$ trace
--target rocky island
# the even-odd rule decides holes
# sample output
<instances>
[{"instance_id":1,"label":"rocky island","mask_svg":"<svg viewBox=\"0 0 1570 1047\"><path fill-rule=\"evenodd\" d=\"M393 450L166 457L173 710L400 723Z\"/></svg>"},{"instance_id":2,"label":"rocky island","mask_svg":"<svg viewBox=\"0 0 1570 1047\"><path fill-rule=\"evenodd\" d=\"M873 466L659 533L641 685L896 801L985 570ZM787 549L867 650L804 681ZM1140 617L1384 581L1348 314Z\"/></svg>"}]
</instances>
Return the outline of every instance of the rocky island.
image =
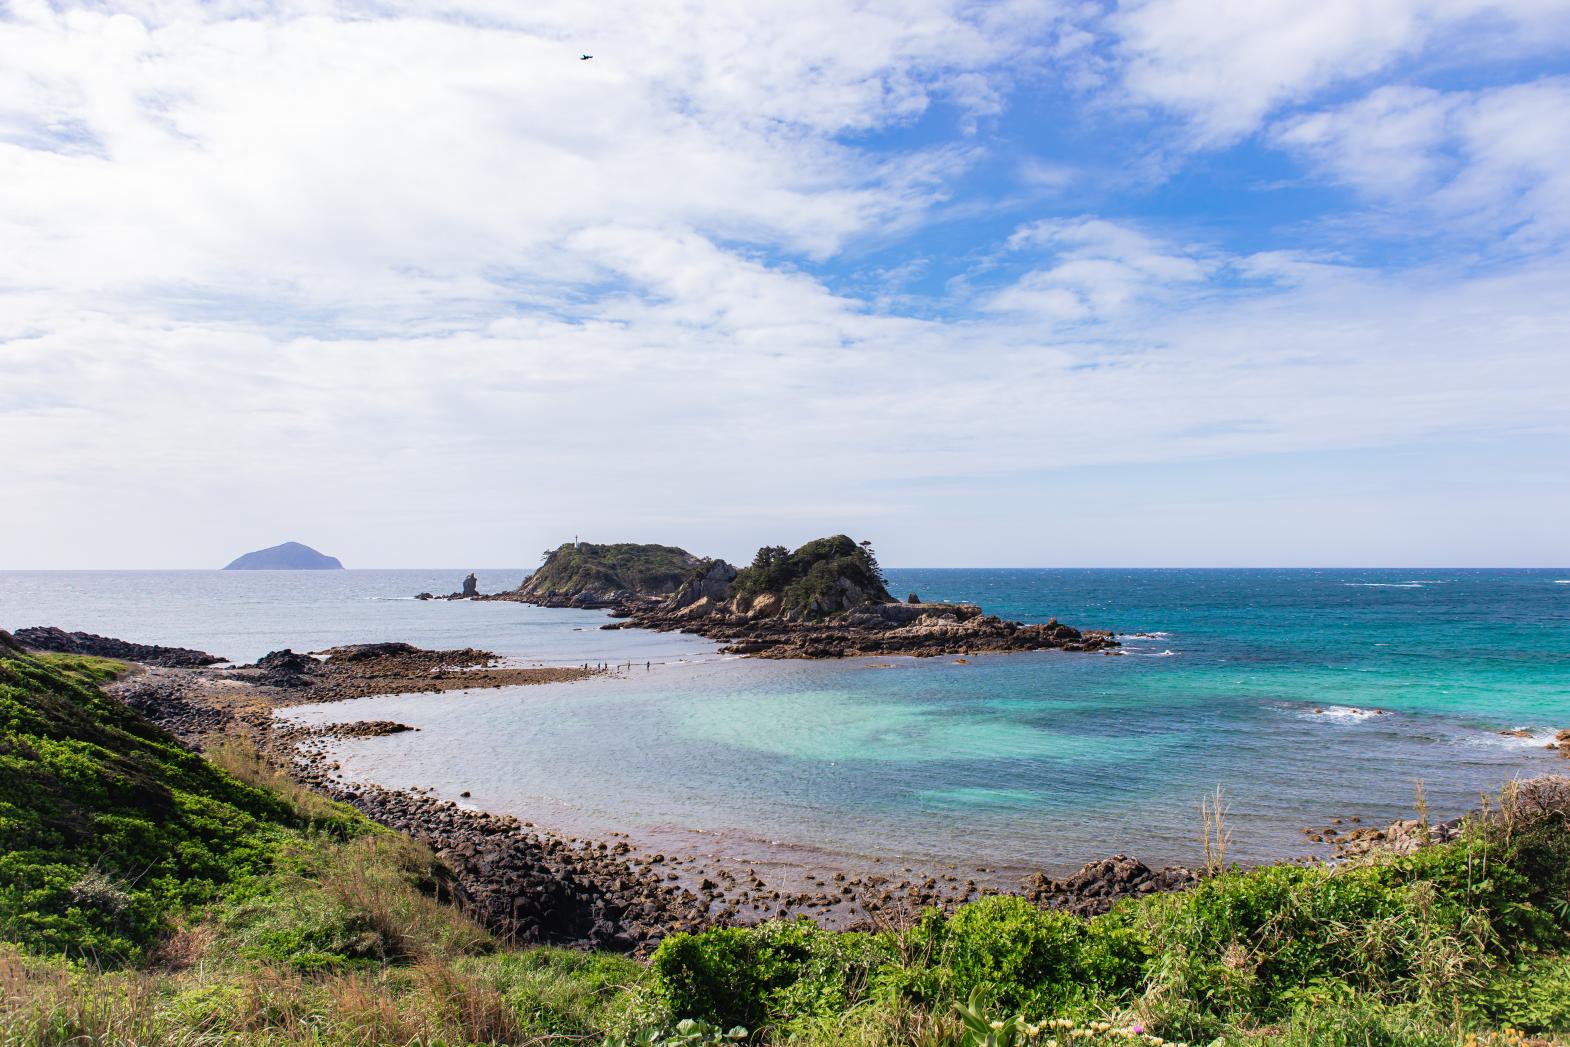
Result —
<instances>
[{"instance_id":1,"label":"rocky island","mask_svg":"<svg viewBox=\"0 0 1570 1047\"><path fill-rule=\"evenodd\" d=\"M655 545L567 543L547 553L543 565L516 590L484 598L557 606L609 609L619 621L604 628L631 627L694 633L718 641L727 653L773 658L821 658L878 655L926 656L1052 649L1079 651L1109 650L1120 646L1110 631L1082 631L1054 620L1033 625L1004 620L968 603L926 603L914 592L901 602L890 593L869 543L838 535L811 541L793 551L781 546L763 546L748 567L739 569L723 560L698 557L679 548Z\"/></svg>"},{"instance_id":2,"label":"rocky island","mask_svg":"<svg viewBox=\"0 0 1570 1047\"><path fill-rule=\"evenodd\" d=\"M542 565L515 590L490 597L545 606L612 609L670 596L689 582L700 567L709 562L677 547L631 543L597 544L574 541L545 552Z\"/></svg>"},{"instance_id":3,"label":"rocky island","mask_svg":"<svg viewBox=\"0 0 1570 1047\"><path fill-rule=\"evenodd\" d=\"M225 566L223 570L343 570L343 565L337 558L323 554L308 546L292 541L264 549L250 552L235 559Z\"/></svg>"}]
</instances>

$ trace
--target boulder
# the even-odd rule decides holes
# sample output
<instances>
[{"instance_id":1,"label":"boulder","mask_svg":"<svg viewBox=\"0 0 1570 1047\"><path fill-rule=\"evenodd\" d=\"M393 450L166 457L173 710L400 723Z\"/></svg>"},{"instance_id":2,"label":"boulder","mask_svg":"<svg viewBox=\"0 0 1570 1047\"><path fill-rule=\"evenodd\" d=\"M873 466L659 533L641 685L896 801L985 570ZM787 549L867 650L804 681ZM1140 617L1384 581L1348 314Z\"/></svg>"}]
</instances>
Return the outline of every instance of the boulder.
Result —
<instances>
[{"instance_id":1,"label":"boulder","mask_svg":"<svg viewBox=\"0 0 1570 1047\"><path fill-rule=\"evenodd\" d=\"M709 606L715 606L730 601L732 594L732 585L738 573L736 568L723 560L716 559L703 561L694 575L666 600L663 608L673 611L688 607L701 601L707 601Z\"/></svg>"}]
</instances>

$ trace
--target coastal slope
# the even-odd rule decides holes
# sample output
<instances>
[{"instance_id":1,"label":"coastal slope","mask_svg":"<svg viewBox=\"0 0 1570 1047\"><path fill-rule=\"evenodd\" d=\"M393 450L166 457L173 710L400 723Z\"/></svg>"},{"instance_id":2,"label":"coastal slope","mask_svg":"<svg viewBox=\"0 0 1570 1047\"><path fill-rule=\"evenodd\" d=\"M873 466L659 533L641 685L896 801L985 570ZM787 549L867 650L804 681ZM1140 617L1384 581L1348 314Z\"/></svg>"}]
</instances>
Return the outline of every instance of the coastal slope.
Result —
<instances>
[{"instance_id":1,"label":"coastal slope","mask_svg":"<svg viewBox=\"0 0 1570 1047\"><path fill-rule=\"evenodd\" d=\"M310 547L297 542L290 541L271 547L246 553L227 564L223 570L343 570L343 564L335 557L325 555Z\"/></svg>"}]
</instances>

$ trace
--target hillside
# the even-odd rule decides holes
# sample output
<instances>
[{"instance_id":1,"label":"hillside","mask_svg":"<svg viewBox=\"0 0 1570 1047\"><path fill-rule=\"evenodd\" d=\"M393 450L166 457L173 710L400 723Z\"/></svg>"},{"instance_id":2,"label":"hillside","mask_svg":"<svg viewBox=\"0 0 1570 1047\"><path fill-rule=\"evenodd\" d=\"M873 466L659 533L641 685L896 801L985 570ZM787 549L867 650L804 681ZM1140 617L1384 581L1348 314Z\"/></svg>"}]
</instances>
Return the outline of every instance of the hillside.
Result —
<instances>
[{"instance_id":1,"label":"hillside","mask_svg":"<svg viewBox=\"0 0 1570 1047\"><path fill-rule=\"evenodd\" d=\"M340 570L344 567L337 558L325 555L308 546L293 541L244 554L225 566L223 570Z\"/></svg>"},{"instance_id":2,"label":"hillside","mask_svg":"<svg viewBox=\"0 0 1570 1047\"><path fill-rule=\"evenodd\" d=\"M760 547L751 565L738 572L732 587L736 598L751 602L762 596L772 596L782 612L794 611L809 614L831 614L866 605L893 602L869 543L857 543L844 534L813 540L790 552L784 546Z\"/></svg>"},{"instance_id":3,"label":"hillside","mask_svg":"<svg viewBox=\"0 0 1570 1047\"><path fill-rule=\"evenodd\" d=\"M285 834L301 825L288 806L274 794L237 782L119 703L103 696L94 684L127 667L104 659L70 655L24 656L14 647L0 652L0 846L0 926L5 938L36 951L94 957L105 963L135 962L157 943L166 911L211 899L227 883L263 868Z\"/></svg>"},{"instance_id":4,"label":"hillside","mask_svg":"<svg viewBox=\"0 0 1570 1047\"><path fill-rule=\"evenodd\" d=\"M1429 1047L1565 1044L1570 1022L1570 779L1543 779L1514 786L1493 802L1500 815L1471 821L1453 842L1359 858L1336 867L1284 865L1239 872L1214 863L1200 883L1183 890L1125 898L1101 916L1079 917L1004 895L858 932L828 932L802 918L668 936L648 964L601 954L509 946L453 907L446 867L427 850L293 784L242 747L219 744L205 760L102 694L97 685L126 666L80 655L26 655L0 631L0 1043L25 1045L234 1043L323 1047L567 1042L664 1047L729 1043L952 1047L1167 1044Z\"/></svg>"},{"instance_id":5,"label":"hillside","mask_svg":"<svg viewBox=\"0 0 1570 1047\"><path fill-rule=\"evenodd\" d=\"M654 544L600 544L567 542L545 554L544 562L518 589L497 598L560 606L607 607L632 598L666 596L676 591L691 574L700 559L682 549Z\"/></svg>"}]
</instances>

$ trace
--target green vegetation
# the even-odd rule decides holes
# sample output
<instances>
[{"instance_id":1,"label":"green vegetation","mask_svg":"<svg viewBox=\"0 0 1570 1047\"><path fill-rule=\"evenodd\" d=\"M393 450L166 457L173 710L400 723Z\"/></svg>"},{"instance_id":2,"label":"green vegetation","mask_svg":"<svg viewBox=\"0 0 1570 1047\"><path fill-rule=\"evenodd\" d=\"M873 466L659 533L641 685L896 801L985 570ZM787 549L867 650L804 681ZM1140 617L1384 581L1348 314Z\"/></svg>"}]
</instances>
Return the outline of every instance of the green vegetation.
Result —
<instances>
[{"instance_id":1,"label":"green vegetation","mask_svg":"<svg viewBox=\"0 0 1570 1047\"><path fill-rule=\"evenodd\" d=\"M292 783L244 745L229 741L198 757L97 691L92 682L120 668L67 657L32 658L5 646L0 633L0 1042L9 1045L458 1045L571 1041L620 1045L921 1044L929 1047L1188 1043L1448 1047L1563 1042L1570 1020L1570 783L1504 795L1501 818L1472 826L1461 839L1403 856L1381 855L1336 868L1286 866L1220 873L1184 892L1129 899L1091 920L1036 909L1021 898L997 896L874 932L832 933L803 920L671 936L645 966L627 958L502 944L460 913L445 869L426 849Z\"/></svg>"},{"instance_id":2,"label":"green vegetation","mask_svg":"<svg viewBox=\"0 0 1570 1047\"><path fill-rule=\"evenodd\" d=\"M1568 805L1531 824L1471 833L1465 840L1340 868L1284 866L1221 873L1184 892L1126 900L1106 915L1087 920L1038 909L1018 897L988 897L947 916L930 911L903 932L868 935L833 934L802 924L673 936L653 959L653 994L669 1014L770 1029L779 1040L842 1042L846 1026L895 1028L912 1015L945 1015L966 1002L1029 1039L1029 1028L1054 1018L1094 1031L1094 1022L1111 1020L1113 1030L1135 1026L1173 1041L1243 1043L1280 1035L1302 1043L1456 1043L1459 1030L1472 1022L1546 1031L1569 1031L1570 915L1561 904L1570 891Z\"/></svg>"},{"instance_id":3,"label":"green vegetation","mask_svg":"<svg viewBox=\"0 0 1570 1047\"><path fill-rule=\"evenodd\" d=\"M261 869L278 843L279 834L298 825L293 813L276 795L234 780L92 686L115 664L77 656L26 657L5 654L0 663L0 935L34 949L113 964L136 962L159 939L165 912L211 899L222 885Z\"/></svg>"},{"instance_id":4,"label":"green vegetation","mask_svg":"<svg viewBox=\"0 0 1570 1047\"><path fill-rule=\"evenodd\" d=\"M545 552L543 565L526 581L519 591L529 596L567 598L584 593L605 593L628 592L645 595L664 595L675 591L690 575L699 559L679 548L648 544L613 544L563 543L559 548Z\"/></svg>"},{"instance_id":5,"label":"green vegetation","mask_svg":"<svg viewBox=\"0 0 1570 1047\"><path fill-rule=\"evenodd\" d=\"M858 543L843 534L811 541L791 553L782 546L767 546L759 549L751 565L738 573L732 589L737 596L754 598L764 594L775 594L781 598L783 610L827 612L850 609L845 600L836 598L835 589L842 582L848 582L859 596L853 603L874 603L892 600L869 542Z\"/></svg>"}]
</instances>

